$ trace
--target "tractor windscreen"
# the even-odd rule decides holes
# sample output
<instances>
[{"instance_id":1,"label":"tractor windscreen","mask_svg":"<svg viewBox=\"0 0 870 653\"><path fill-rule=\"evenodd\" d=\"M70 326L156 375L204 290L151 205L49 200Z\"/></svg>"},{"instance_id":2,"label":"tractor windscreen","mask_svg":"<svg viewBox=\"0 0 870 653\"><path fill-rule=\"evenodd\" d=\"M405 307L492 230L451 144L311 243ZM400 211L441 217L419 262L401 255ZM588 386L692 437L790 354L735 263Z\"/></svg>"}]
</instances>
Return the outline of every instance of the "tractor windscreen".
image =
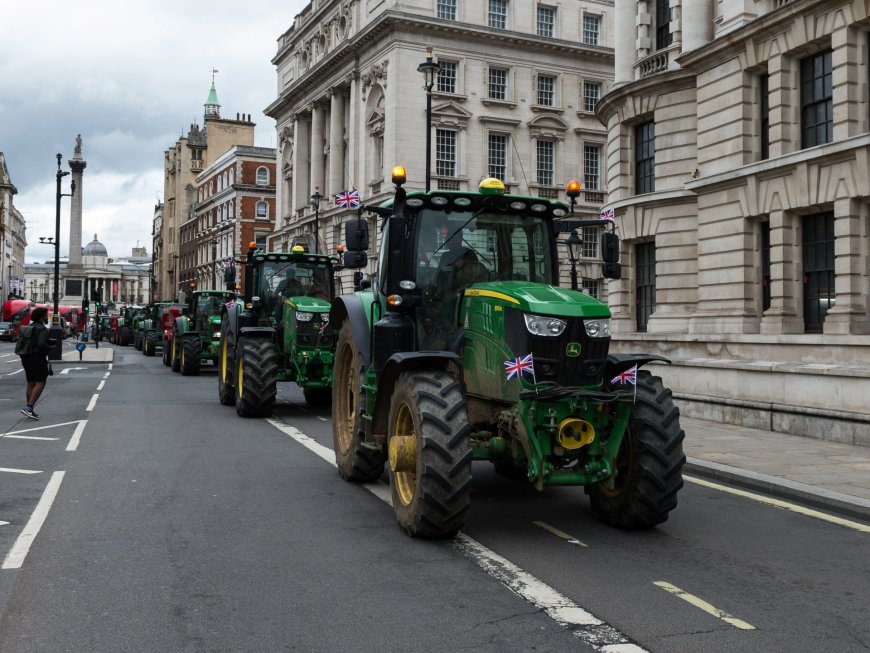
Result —
<instances>
[{"instance_id":1,"label":"tractor windscreen","mask_svg":"<svg viewBox=\"0 0 870 653\"><path fill-rule=\"evenodd\" d=\"M197 299L196 310L197 317L208 317L214 315L220 315L222 307L228 300L221 296L201 296Z\"/></svg>"},{"instance_id":2,"label":"tractor windscreen","mask_svg":"<svg viewBox=\"0 0 870 653\"><path fill-rule=\"evenodd\" d=\"M271 312L287 298L303 296L315 297L329 301L333 295L331 271L327 263L301 259L297 261L266 261L261 268L256 291L267 312Z\"/></svg>"}]
</instances>

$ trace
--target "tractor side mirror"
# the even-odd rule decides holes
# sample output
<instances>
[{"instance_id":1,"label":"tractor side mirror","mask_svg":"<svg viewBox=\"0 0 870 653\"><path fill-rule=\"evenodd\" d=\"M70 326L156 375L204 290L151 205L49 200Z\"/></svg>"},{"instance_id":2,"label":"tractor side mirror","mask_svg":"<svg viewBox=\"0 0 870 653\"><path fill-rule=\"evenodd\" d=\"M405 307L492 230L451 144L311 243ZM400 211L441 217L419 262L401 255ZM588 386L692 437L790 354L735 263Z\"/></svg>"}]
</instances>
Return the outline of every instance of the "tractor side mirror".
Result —
<instances>
[{"instance_id":1,"label":"tractor side mirror","mask_svg":"<svg viewBox=\"0 0 870 653\"><path fill-rule=\"evenodd\" d=\"M348 221L345 225L345 247L348 252L364 252L369 248L368 239L368 224L367 220L357 219Z\"/></svg>"},{"instance_id":2,"label":"tractor side mirror","mask_svg":"<svg viewBox=\"0 0 870 653\"><path fill-rule=\"evenodd\" d=\"M346 268L352 269L356 269L365 267L367 263L367 255L365 251L356 251L346 250L343 255L343 263Z\"/></svg>"},{"instance_id":3,"label":"tractor side mirror","mask_svg":"<svg viewBox=\"0 0 870 653\"><path fill-rule=\"evenodd\" d=\"M611 279L621 279L621 263L610 263L606 262L603 263L602 272L604 278Z\"/></svg>"},{"instance_id":4,"label":"tractor side mirror","mask_svg":"<svg viewBox=\"0 0 870 653\"><path fill-rule=\"evenodd\" d=\"M619 263L619 238L614 232L603 232L601 239L601 255L604 263Z\"/></svg>"}]
</instances>

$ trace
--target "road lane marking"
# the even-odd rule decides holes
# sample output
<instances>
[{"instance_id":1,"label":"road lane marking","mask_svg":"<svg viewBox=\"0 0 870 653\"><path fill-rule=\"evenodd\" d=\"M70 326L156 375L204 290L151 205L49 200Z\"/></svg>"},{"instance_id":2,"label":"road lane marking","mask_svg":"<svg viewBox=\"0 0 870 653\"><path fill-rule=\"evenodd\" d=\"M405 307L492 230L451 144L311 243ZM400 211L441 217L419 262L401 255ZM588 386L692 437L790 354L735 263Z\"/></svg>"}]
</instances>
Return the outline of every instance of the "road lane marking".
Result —
<instances>
[{"instance_id":1,"label":"road lane marking","mask_svg":"<svg viewBox=\"0 0 870 653\"><path fill-rule=\"evenodd\" d=\"M5 438L16 439L34 440L41 441L56 441L60 438L52 437L33 436L21 435L10 435L6 435L0 436Z\"/></svg>"},{"instance_id":2,"label":"road lane marking","mask_svg":"<svg viewBox=\"0 0 870 653\"><path fill-rule=\"evenodd\" d=\"M755 630L754 626L727 613L715 607L709 603L665 581L655 581L653 584L665 590L686 601L692 605L742 630Z\"/></svg>"},{"instance_id":3,"label":"road lane marking","mask_svg":"<svg viewBox=\"0 0 870 653\"><path fill-rule=\"evenodd\" d=\"M71 371L76 370L86 370L89 368L85 367L68 367L63 369L58 373L62 375L67 374Z\"/></svg>"},{"instance_id":4,"label":"road lane marking","mask_svg":"<svg viewBox=\"0 0 870 653\"><path fill-rule=\"evenodd\" d=\"M101 378L106 379L110 376L110 372L106 372L103 376L103 377Z\"/></svg>"},{"instance_id":5,"label":"road lane marking","mask_svg":"<svg viewBox=\"0 0 870 653\"><path fill-rule=\"evenodd\" d=\"M580 541L566 533L544 522L538 521L533 521L532 523L537 526L566 541L567 542L581 547L588 548L588 545Z\"/></svg>"},{"instance_id":6,"label":"road lane marking","mask_svg":"<svg viewBox=\"0 0 870 653\"><path fill-rule=\"evenodd\" d=\"M113 364L111 363L109 363L107 368L110 372L112 370L113 366Z\"/></svg>"},{"instance_id":7,"label":"road lane marking","mask_svg":"<svg viewBox=\"0 0 870 653\"><path fill-rule=\"evenodd\" d=\"M66 448L66 451L76 451L78 445L80 441L81 436L87 423L87 420L80 420Z\"/></svg>"},{"instance_id":8,"label":"road lane marking","mask_svg":"<svg viewBox=\"0 0 870 653\"><path fill-rule=\"evenodd\" d=\"M20 369L16 371L5 375L6 376L10 376L15 375L24 371L22 367L21 369Z\"/></svg>"},{"instance_id":9,"label":"road lane marking","mask_svg":"<svg viewBox=\"0 0 870 653\"><path fill-rule=\"evenodd\" d=\"M21 567L34 540L42 527L59 489L65 473L61 471L56 471L52 475L40 500L30 518L3 562L2 569L17 569Z\"/></svg>"},{"instance_id":10,"label":"road lane marking","mask_svg":"<svg viewBox=\"0 0 870 653\"><path fill-rule=\"evenodd\" d=\"M88 405L86 408L86 412L91 412L95 406L96 402L99 397L99 396L98 392L92 396Z\"/></svg>"},{"instance_id":11,"label":"road lane marking","mask_svg":"<svg viewBox=\"0 0 870 653\"><path fill-rule=\"evenodd\" d=\"M486 572L509 589L544 612L562 626L570 629L573 635L593 648L604 653L648 653L645 649L634 643L618 630L604 622L557 591L467 535L460 532L451 544L456 549L471 559ZM334 450L322 445L296 428L274 418L267 418L266 421L330 464L336 466ZM391 506L391 492L389 486L380 482L360 484L386 503Z\"/></svg>"},{"instance_id":12,"label":"road lane marking","mask_svg":"<svg viewBox=\"0 0 870 653\"><path fill-rule=\"evenodd\" d=\"M77 424L79 420L74 420L66 422L40 426L26 429L22 429L14 431L9 431L4 435L15 435L30 432L42 430L64 426L72 424Z\"/></svg>"},{"instance_id":13,"label":"road lane marking","mask_svg":"<svg viewBox=\"0 0 870 653\"><path fill-rule=\"evenodd\" d=\"M781 500L734 488L693 477L683 475L684 480L701 486L736 495L758 502L842 526L861 532L870 533L870 525L859 523Z\"/></svg>"},{"instance_id":14,"label":"road lane marking","mask_svg":"<svg viewBox=\"0 0 870 653\"><path fill-rule=\"evenodd\" d=\"M0 526L7 525L8 525L11 523L7 521L0 521Z\"/></svg>"},{"instance_id":15,"label":"road lane marking","mask_svg":"<svg viewBox=\"0 0 870 653\"><path fill-rule=\"evenodd\" d=\"M98 392L102 390L105 384L105 379L104 379L102 380L101 380L96 389Z\"/></svg>"},{"instance_id":16,"label":"road lane marking","mask_svg":"<svg viewBox=\"0 0 870 653\"><path fill-rule=\"evenodd\" d=\"M29 470L12 468L8 468L0 467L0 472L12 473L27 474L39 474L43 472L39 470Z\"/></svg>"}]
</instances>

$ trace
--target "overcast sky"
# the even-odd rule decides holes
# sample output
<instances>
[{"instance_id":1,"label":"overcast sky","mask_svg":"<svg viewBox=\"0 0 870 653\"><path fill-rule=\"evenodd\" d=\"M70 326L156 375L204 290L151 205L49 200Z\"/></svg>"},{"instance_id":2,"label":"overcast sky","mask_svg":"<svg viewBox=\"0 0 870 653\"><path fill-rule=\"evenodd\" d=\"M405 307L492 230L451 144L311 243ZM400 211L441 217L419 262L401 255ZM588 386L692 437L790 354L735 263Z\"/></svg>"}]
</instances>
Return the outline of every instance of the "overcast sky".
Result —
<instances>
[{"instance_id":1,"label":"overcast sky","mask_svg":"<svg viewBox=\"0 0 870 653\"><path fill-rule=\"evenodd\" d=\"M248 112L257 125L255 142L258 146L275 147L274 121L261 113L277 96L277 79L272 61L278 38L307 4L306 0L215 0L205 3L176 0L89 0L77 3L59 0L23 1L2 2L3 35L0 39L0 150L4 153L11 180L18 190L14 203L27 222L26 262L42 262L53 258L53 248L39 244L39 236L55 236L56 153L61 153L63 170L73 154L76 135L81 133L87 167L84 174L82 245L88 244L96 233L111 257L127 256L137 243L152 254L151 231L154 205L163 192L163 154L194 121L202 127L203 105L208 96L213 68L219 71L214 78L223 117ZM61 256L68 252L70 200L63 197L61 213ZM69 177L64 178L64 192L69 192Z\"/></svg>"}]
</instances>

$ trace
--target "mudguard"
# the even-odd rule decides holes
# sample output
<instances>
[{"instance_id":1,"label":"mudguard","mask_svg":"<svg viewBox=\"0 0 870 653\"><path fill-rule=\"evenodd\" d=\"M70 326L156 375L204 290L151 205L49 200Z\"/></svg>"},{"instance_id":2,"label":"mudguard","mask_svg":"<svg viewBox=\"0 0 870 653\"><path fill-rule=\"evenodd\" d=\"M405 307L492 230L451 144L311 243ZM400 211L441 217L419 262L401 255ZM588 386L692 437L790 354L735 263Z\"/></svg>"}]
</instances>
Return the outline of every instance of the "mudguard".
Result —
<instances>
[{"instance_id":1,"label":"mudguard","mask_svg":"<svg viewBox=\"0 0 870 653\"><path fill-rule=\"evenodd\" d=\"M604 377L605 383L618 375L636 365L638 368L647 363L655 361L659 361L671 364L670 359L656 355L634 354L620 354L610 353L604 370Z\"/></svg>"},{"instance_id":2,"label":"mudguard","mask_svg":"<svg viewBox=\"0 0 870 653\"><path fill-rule=\"evenodd\" d=\"M350 320L354 340L359 349L362 365L365 370L371 365L371 325L369 319L368 308L359 294L338 296L333 302L330 311L330 323L332 327L333 333L337 334L346 320ZM367 294L371 297L371 293Z\"/></svg>"}]
</instances>

